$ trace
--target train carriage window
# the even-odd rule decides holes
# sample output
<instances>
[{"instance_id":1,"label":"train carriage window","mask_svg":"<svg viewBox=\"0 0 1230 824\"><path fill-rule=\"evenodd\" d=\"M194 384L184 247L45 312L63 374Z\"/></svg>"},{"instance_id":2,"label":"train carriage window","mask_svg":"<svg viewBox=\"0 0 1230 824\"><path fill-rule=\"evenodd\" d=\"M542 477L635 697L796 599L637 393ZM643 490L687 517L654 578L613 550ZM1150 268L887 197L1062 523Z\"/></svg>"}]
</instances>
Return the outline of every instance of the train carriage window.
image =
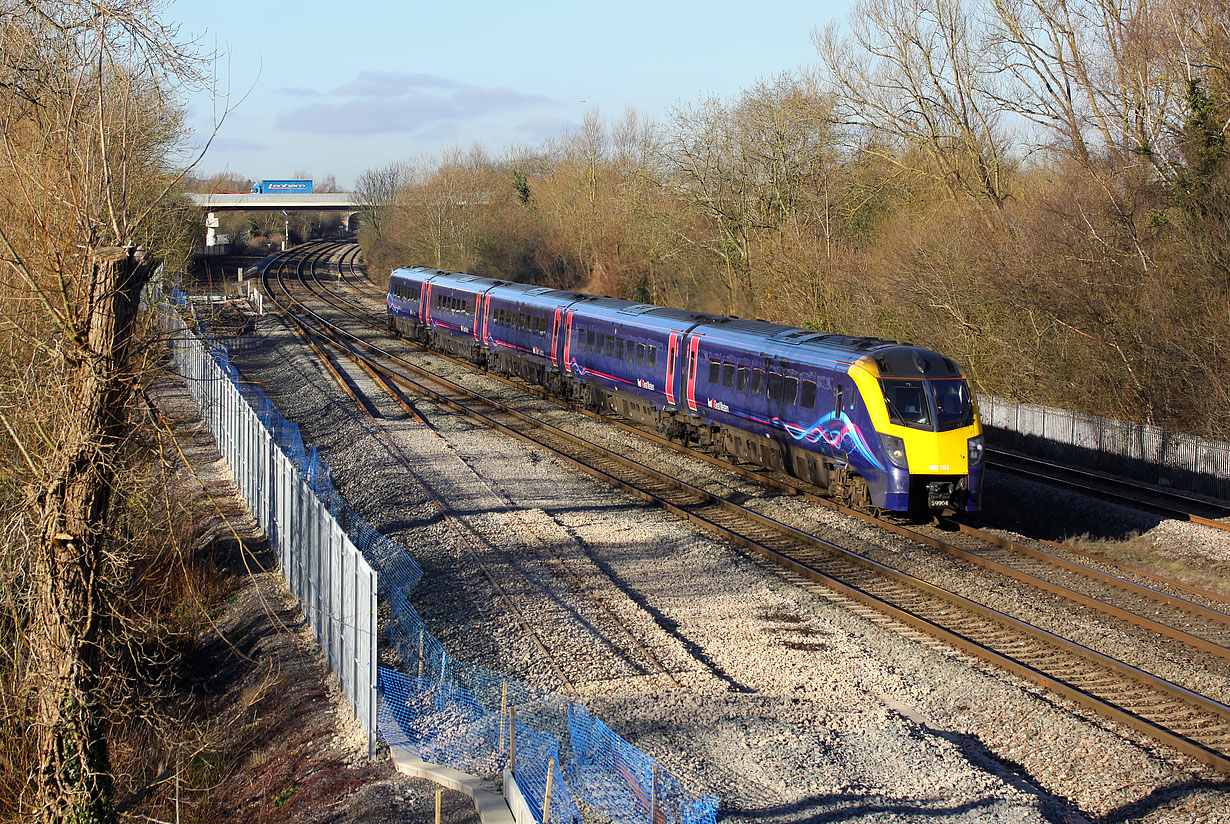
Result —
<instances>
[{"instance_id":1,"label":"train carriage window","mask_svg":"<svg viewBox=\"0 0 1230 824\"><path fill-rule=\"evenodd\" d=\"M720 378L721 362L716 360L712 359L709 362L709 367L708 382L715 385L719 383Z\"/></svg>"},{"instance_id":2,"label":"train carriage window","mask_svg":"<svg viewBox=\"0 0 1230 824\"><path fill-rule=\"evenodd\" d=\"M783 402L791 404L796 403L798 392L798 378L793 376L785 377L783 388Z\"/></svg>"},{"instance_id":3,"label":"train carriage window","mask_svg":"<svg viewBox=\"0 0 1230 824\"><path fill-rule=\"evenodd\" d=\"M628 363L633 363L635 359L635 343L632 341L627 341L625 355Z\"/></svg>"},{"instance_id":4,"label":"train carriage window","mask_svg":"<svg viewBox=\"0 0 1230 824\"><path fill-rule=\"evenodd\" d=\"M810 409L814 409L815 405L817 390L817 386L815 382L808 380L804 380L801 385L802 389L800 400L800 406Z\"/></svg>"},{"instance_id":5,"label":"train carriage window","mask_svg":"<svg viewBox=\"0 0 1230 824\"><path fill-rule=\"evenodd\" d=\"M765 372L760 369L754 369L752 373L752 378L750 392L754 395L763 395L765 386Z\"/></svg>"},{"instance_id":6,"label":"train carriage window","mask_svg":"<svg viewBox=\"0 0 1230 824\"><path fill-rule=\"evenodd\" d=\"M649 345L647 352L647 362L650 367L656 366L656 356L657 346Z\"/></svg>"},{"instance_id":7,"label":"train carriage window","mask_svg":"<svg viewBox=\"0 0 1230 824\"><path fill-rule=\"evenodd\" d=\"M616 353L615 357L620 360L624 360L624 348L625 344L623 339L618 339L616 342Z\"/></svg>"},{"instance_id":8,"label":"train carriage window","mask_svg":"<svg viewBox=\"0 0 1230 824\"><path fill-rule=\"evenodd\" d=\"M613 335L605 335L605 354L610 357L614 357L615 347L615 340Z\"/></svg>"},{"instance_id":9,"label":"train carriage window","mask_svg":"<svg viewBox=\"0 0 1230 824\"><path fill-rule=\"evenodd\" d=\"M639 365L644 365L646 357L646 345L639 342L636 346L635 362Z\"/></svg>"},{"instance_id":10,"label":"train carriage window","mask_svg":"<svg viewBox=\"0 0 1230 824\"><path fill-rule=\"evenodd\" d=\"M751 379L751 369L748 367L738 367L736 381L736 390L740 392L747 392Z\"/></svg>"},{"instance_id":11,"label":"train carriage window","mask_svg":"<svg viewBox=\"0 0 1230 824\"><path fill-rule=\"evenodd\" d=\"M725 387L732 388L734 383L735 367L733 364L728 363L724 363L722 367L721 383Z\"/></svg>"},{"instance_id":12,"label":"train carriage window","mask_svg":"<svg viewBox=\"0 0 1230 824\"><path fill-rule=\"evenodd\" d=\"M783 376L778 373L771 372L768 374L767 387L767 391L768 397L772 400L781 402L783 395Z\"/></svg>"}]
</instances>

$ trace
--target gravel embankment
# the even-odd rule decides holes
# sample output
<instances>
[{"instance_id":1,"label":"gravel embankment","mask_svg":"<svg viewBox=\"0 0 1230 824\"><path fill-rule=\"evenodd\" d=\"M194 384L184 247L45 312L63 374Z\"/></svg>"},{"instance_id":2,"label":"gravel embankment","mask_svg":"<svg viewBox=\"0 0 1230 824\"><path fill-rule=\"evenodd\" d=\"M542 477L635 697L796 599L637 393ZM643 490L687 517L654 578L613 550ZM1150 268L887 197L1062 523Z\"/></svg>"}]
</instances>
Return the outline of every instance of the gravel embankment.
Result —
<instances>
[{"instance_id":1,"label":"gravel embankment","mask_svg":"<svg viewBox=\"0 0 1230 824\"><path fill-rule=\"evenodd\" d=\"M276 318L265 317L257 327L267 342L235 359L247 376L258 382L333 467L335 482L357 510L415 555L428 573L415 594L416 605L455 655L548 687L562 686L519 623L524 620L539 634L586 704L624 736L659 759L692 790L717 794L726 819L779 822L856 817L872 821L911 821L925 816L960 821L1075 821L1086 815L1146 821L1230 820L1226 798L1192 762L955 653L851 613L738 550L561 465L558 461L425 402L417 402L434 433L382 402L383 422L366 421ZM776 499L777 512L856 538L878 552L909 556L918 564L949 563L825 511ZM641 445L647 458L758 498L765 494L676 455ZM508 602L495 595L476 558L507 588ZM584 426L615 440L635 437L591 421ZM673 674L677 687L639 651L642 644ZM1017 598L1009 589L974 580L966 586L995 588L998 598ZM1038 604L1038 619L1060 620L1046 604ZM1111 632L1092 620L1090 634ZM443 518L432 498L446 502Z\"/></svg>"}]
</instances>

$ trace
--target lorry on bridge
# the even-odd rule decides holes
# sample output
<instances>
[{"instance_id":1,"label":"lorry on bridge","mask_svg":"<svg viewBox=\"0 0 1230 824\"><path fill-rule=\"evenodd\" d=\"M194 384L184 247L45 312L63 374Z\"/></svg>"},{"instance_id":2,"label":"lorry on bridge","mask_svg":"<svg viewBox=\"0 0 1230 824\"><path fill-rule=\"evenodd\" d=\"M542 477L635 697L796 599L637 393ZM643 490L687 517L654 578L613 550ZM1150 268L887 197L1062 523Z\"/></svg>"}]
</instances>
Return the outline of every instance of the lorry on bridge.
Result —
<instances>
[{"instance_id":1,"label":"lorry on bridge","mask_svg":"<svg viewBox=\"0 0 1230 824\"><path fill-rule=\"evenodd\" d=\"M313 192L313 181L309 179L305 180L263 180L258 183L253 184L250 193L257 194L309 194Z\"/></svg>"}]
</instances>

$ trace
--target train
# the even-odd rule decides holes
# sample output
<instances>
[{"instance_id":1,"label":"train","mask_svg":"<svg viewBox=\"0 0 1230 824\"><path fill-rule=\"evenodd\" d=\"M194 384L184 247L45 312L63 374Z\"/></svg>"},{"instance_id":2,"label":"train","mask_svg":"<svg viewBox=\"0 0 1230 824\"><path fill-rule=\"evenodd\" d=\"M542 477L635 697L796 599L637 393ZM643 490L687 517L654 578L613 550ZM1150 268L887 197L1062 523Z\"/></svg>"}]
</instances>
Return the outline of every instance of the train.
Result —
<instances>
[{"instance_id":1,"label":"train","mask_svg":"<svg viewBox=\"0 0 1230 824\"><path fill-rule=\"evenodd\" d=\"M313 194L313 181L309 179L295 179L293 180L263 180L253 185L250 191L251 194Z\"/></svg>"},{"instance_id":2,"label":"train","mask_svg":"<svg viewBox=\"0 0 1230 824\"><path fill-rule=\"evenodd\" d=\"M387 294L387 327L391 333L469 360L485 370L525 379L559 398L591 410L617 414L678 442L727 458L785 472L826 490L835 500L858 510L926 516L938 511L973 512L980 511L985 444L975 401L964 371L949 358L928 349L878 338L849 336L421 267L405 267L392 271Z\"/></svg>"}]
</instances>

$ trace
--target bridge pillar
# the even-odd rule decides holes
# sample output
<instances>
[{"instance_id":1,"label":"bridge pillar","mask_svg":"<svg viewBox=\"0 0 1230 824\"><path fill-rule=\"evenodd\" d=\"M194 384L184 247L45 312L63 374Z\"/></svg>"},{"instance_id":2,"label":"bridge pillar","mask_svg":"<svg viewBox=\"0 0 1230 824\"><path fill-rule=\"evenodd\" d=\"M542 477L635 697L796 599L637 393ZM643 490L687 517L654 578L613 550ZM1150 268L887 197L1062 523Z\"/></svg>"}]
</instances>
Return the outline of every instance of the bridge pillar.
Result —
<instances>
[{"instance_id":1,"label":"bridge pillar","mask_svg":"<svg viewBox=\"0 0 1230 824\"><path fill-rule=\"evenodd\" d=\"M206 234L205 246L208 248L217 245L216 231L220 224L218 218L214 212L208 212L205 220Z\"/></svg>"}]
</instances>

